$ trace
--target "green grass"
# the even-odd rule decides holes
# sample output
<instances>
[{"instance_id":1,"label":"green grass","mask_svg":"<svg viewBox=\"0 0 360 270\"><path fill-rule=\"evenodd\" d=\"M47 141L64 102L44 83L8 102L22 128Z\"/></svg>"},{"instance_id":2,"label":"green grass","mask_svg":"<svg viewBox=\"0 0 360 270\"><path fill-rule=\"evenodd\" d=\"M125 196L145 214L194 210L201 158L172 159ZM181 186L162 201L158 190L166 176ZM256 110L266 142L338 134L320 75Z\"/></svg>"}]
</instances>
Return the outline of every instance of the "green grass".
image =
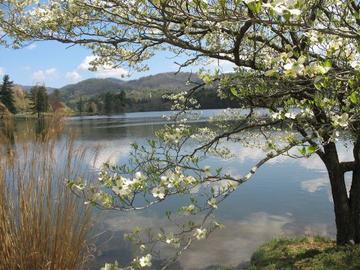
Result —
<instances>
[{"instance_id":1,"label":"green grass","mask_svg":"<svg viewBox=\"0 0 360 270\"><path fill-rule=\"evenodd\" d=\"M270 241L259 248L253 255L251 259L251 266L247 269L252 270L298 270L345 270L360 269L360 246L346 246L338 247L334 241L327 239L318 237L312 238L308 238L284 239L278 239Z\"/></svg>"}]
</instances>

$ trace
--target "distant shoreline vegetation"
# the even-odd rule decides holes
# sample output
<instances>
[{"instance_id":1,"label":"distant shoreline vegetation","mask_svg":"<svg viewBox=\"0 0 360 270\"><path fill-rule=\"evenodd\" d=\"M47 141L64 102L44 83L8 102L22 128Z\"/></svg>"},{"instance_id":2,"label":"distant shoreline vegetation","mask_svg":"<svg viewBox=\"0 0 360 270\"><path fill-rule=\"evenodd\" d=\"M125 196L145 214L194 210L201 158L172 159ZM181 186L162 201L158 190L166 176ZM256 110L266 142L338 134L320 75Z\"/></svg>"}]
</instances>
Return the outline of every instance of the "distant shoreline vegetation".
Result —
<instances>
[{"instance_id":1,"label":"distant shoreline vegetation","mask_svg":"<svg viewBox=\"0 0 360 270\"><path fill-rule=\"evenodd\" d=\"M70 116L93 115L111 115L132 112L163 111L171 110L172 102L164 98L164 95L169 95L185 91L189 88L187 81L191 78L192 83L198 83L202 81L195 75L188 73L163 73L145 77L136 80L126 81L111 78L105 79L88 79L75 84L68 85L59 89L49 88L39 85L31 87L12 84L11 89L16 110L16 117L32 117L60 112ZM200 105L201 109L214 109L235 108L239 107L237 103L228 99L222 99L218 97L216 86L211 87L207 86L199 90L195 95ZM45 105L36 107L34 102L37 100L34 94L34 89L42 89L41 96L45 101ZM3 107L2 114L10 112Z\"/></svg>"}]
</instances>

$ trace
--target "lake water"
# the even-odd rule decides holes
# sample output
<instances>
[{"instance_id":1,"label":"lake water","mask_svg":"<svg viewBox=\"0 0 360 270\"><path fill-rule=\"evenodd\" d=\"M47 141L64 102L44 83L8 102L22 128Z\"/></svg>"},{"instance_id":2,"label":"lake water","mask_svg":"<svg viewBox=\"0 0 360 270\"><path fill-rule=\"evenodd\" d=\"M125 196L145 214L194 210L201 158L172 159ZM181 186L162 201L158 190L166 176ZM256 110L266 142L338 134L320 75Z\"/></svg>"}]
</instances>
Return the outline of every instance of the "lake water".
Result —
<instances>
[{"instance_id":1,"label":"lake water","mask_svg":"<svg viewBox=\"0 0 360 270\"><path fill-rule=\"evenodd\" d=\"M220 205L216 212L216 217L226 227L211 234L208 239L195 242L179 259L171 269L208 269L215 265L238 266L246 265L255 249L263 243L275 237L286 235L318 235L334 237L335 231L333 208L327 174L324 166L316 156L309 159L293 159L286 157L280 157L273 160L261 168L251 180L243 185ZM82 117L70 118L66 120L66 132L71 131L76 133L78 142L87 145L100 145L102 149L96 163L92 165L94 170L98 169L103 162L122 163L127 161L128 154L131 149L130 144L136 142L140 144L153 137L154 132L164 125L163 112L150 112L148 113L132 113L109 117ZM161 226L167 226L168 221L165 216L165 210L175 209L181 201L181 197L179 200L166 200L161 204L144 212L122 213L111 211L100 214L99 222L102 233L98 240L98 246L91 269L97 269L106 262L112 262L116 260L121 264L125 264L131 261L131 245L123 239L124 233L130 232L135 226L157 228ZM261 150L234 146L237 154L228 160L222 160L218 158L209 158L208 165L224 166L224 170L230 172L234 175L244 175L246 168L251 168L264 154ZM217 111L205 111L198 125L206 125L207 116L213 115ZM340 156L346 159L348 153L346 147L340 147Z\"/></svg>"}]
</instances>

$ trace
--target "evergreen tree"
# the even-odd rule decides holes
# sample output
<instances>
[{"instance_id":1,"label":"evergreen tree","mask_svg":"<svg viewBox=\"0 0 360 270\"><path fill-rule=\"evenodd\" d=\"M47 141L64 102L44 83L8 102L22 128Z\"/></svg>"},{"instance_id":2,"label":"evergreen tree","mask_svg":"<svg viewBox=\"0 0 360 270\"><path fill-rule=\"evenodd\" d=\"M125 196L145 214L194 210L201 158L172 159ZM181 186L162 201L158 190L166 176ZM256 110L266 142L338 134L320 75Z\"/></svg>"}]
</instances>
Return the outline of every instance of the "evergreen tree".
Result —
<instances>
[{"instance_id":1,"label":"evergreen tree","mask_svg":"<svg viewBox=\"0 0 360 270\"><path fill-rule=\"evenodd\" d=\"M60 90L56 89L56 91L55 89L52 96L54 97L54 100L59 101L61 101L61 95Z\"/></svg>"},{"instance_id":2,"label":"evergreen tree","mask_svg":"<svg viewBox=\"0 0 360 270\"><path fill-rule=\"evenodd\" d=\"M120 113L124 111L126 95L124 91L121 91L120 93L114 96L113 112Z\"/></svg>"},{"instance_id":3,"label":"evergreen tree","mask_svg":"<svg viewBox=\"0 0 360 270\"><path fill-rule=\"evenodd\" d=\"M114 96L111 92L107 92L104 97L104 113L108 115L112 114L113 112L113 108Z\"/></svg>"},{"instance_id":4,"label":"evergreen tree","mask_svg":"<svg viewBox=\"0 0 360 270\"><path fill-rule=\"evenodd\" d=\"M49 106L48 99L47 89L43 86L36 86L32 88L30 92L30 98L32 102L32 109L33 113L37 113L38 117L40 117L40 114L48 111Z\"/></svg>"},{"instance_id":5,"label":"evergreen tree","mask_svg":"<svg viewBox=\"0 0 360 270\"><path fill-rule=\"evenodd\" d=\"M15 114L16 112L15 102L14 100L13 87L14 85L12 81L10 81L10 79L9 75L5 75L3 78L3 84L1 85L0 94L0 100L7 108L11 113Z\"/></svg>"},{"instance_id":6,"label":"evergreen tree","mask_svg":"<svg viewBox=\"0 0 360 270\"><path fill-rule=\"evenodd\" d=\"M96 114L98 111L98 107L95 101L89 101L88 105L87 112L91 114Z\"/></svg>"},{"instance_id":7,"label":"evergreen tree","mask_svg":"<svg viewBox=\"0 0 360 270\"><path fill-rule=\"evenodd\" d=\"M84 101L81 95L80 96L79 101L77 103L77 108L79 112L80 115L82 115L82 113L84 110Z\"/></svg>"}]
</instances>

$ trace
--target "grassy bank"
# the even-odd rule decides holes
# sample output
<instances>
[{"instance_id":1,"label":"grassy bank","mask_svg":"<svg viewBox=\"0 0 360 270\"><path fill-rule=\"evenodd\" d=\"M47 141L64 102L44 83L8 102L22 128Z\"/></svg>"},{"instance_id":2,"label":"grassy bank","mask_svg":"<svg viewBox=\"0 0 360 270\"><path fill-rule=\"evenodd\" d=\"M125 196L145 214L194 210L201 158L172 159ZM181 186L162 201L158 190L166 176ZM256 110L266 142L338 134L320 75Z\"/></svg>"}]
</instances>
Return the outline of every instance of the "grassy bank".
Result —
<instances>
[{"instance_id":1,"label":"grassy bank","mask_svg":"<svg viewBox=\"0 0 360 270\"><path fill-rule=\"evenodd\" d=\"M318 237L312 238L281 239L274 240L263 245L252 255L250 270L276 270L289 269L314 270L343 270L360 269L360 247L356 246L346 246L340 247L336 246L335 242L331 240Z\"/></svg>"}]
</instances>

